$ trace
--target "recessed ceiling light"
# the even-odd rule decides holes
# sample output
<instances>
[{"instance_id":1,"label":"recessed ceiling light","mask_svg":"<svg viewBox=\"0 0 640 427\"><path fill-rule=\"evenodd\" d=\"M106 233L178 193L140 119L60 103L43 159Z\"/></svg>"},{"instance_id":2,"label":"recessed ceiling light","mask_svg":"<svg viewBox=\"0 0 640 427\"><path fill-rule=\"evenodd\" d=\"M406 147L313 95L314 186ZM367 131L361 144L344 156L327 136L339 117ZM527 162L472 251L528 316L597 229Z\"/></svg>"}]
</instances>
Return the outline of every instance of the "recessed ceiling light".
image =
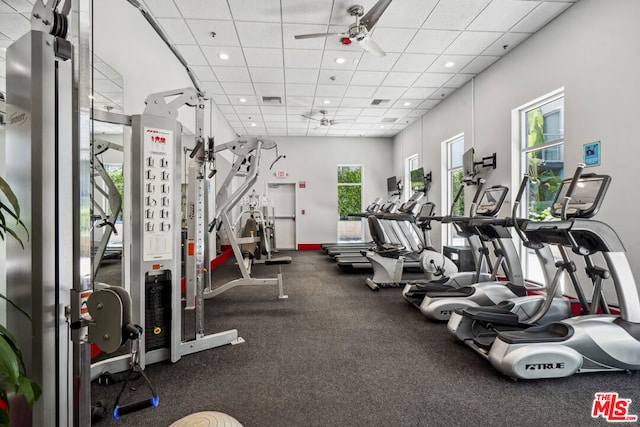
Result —
<instances>
[{"instance_id":1,"label":"recessed ceiling light","mask_svg":"<svg viewBox=\"0 0 640 427\"><path fill-rule=\"evenodd\" d=\"M409 106L413 104L410 102L404 102L403 106Z\"/></svg>"},{"instance_id":2,"label":"recessed ceiling light","mask_svg":"<svg viewBox=\"0 0 640 427\"><path fill-rule=\"evenodd\" d=\"M253 122L253 124L252 122L250 126L252 127L256 127L257 126L255 122Z\"/></svg>"},{"instance_id":3,"label":"recessed ceiling light","mask_svg":"<svg viewBox=\"0 0 640 427\"><path fill-rule=\"evenodd\" d=\"M454 66L456 62L450 61L444 64L445 67L449 68Z\"/></svg>"},{"instance_id":4,"label":"recessed ceiling light","mask_svg":"<svg viewBox=\"0 0 640 427\"><path fill-rule=\"evenodd\" d=\"M383 125L380 126L381 129L385 129L385 126Z\"/></svg>"},{"instance_id":5,"label":"recessed ceiling light","mask_svg":"<svg viewBox=\"0 0 640 427\"><path fill-rule=\"evenodd\" d=\"M244 103L248 102L247 101L247 99L245 98L239 98L239 102Z\"/></svg>"},{"instance_id":6,"label":"recessed ceiling light","mask_svg":"<svg viewBox=\"0 0 640 427\"><path fill-rule=\"evenodd\" d=\"M218 57L223 60L225 60L229 59L229 55L226 53L222 52L218 54Z\"/></svg>"},{"instance_id":7,"label":"recessed ceiling light","mask_svg":"<svg viewBox=\"0 0 640 427\"><path fill-rule=\"evenodd\" d=\"M334 60L335 62L335 63L339 64L343 64L345 62L345 58L339 57Z\"/></svg>"},{"instance_id":8,"label":"recessed ceiling light","mask_svg":"<svg viewBox=\"0 0 640 427\"><path fill-rule=\"evenodd\" d=\"M323 104L327 105L325 104L329 104L332 102L329 100L325 100L324 99Z\"/></svg>"}]
</instances>

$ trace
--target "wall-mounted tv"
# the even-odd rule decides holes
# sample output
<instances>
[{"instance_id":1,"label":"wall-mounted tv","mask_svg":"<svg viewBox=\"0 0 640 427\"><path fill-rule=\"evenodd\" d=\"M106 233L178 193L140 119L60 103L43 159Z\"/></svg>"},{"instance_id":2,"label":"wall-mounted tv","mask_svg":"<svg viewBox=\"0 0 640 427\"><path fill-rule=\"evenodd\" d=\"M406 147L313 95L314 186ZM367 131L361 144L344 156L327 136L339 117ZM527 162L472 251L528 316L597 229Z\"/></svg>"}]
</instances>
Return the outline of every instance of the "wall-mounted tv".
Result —
<instances>
[{"instance_id":1,"label":"wall-mounted tv","mask_svg":"<svg viewBox=\"0 0 640 427\"><path fill-rule=\"evenodd\" d=\"M410 184L412 191L416 191L416 190L424 188L425 183L424 180L424 169L425 168L421 167L420 168L410 171L410 176L411 182Z\"/></svg>"},{"instance_id":2,"label":"wall-mounted tv","mask_svg":"<svg viewBox=\"0 0 640 427\"><path fill-rule=\"evenodd\" d=\"M397 178L394 176L387 178L387 191L390 192L394 192L398 190L398 187Z\"/></svg>"},{"instance_id":3,"label":"wall-mounted tv","mask_svg":"<svg viewBox=\"0 0 640 427\"><path fill-rule=\"evenodd\" d=\"M475 170L475 155L473 147L464 152L463 157L463 168L465 177L474 177L476 173Z\"/></svg>"}]
</instances>

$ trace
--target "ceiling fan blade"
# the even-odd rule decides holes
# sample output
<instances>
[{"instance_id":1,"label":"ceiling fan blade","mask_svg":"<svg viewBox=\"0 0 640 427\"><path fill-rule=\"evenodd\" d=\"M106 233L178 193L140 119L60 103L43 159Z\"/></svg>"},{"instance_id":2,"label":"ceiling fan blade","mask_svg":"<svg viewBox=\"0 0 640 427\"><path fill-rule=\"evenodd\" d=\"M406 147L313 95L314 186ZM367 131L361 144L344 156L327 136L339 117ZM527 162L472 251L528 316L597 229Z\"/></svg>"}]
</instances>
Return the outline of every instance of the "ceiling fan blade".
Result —
<instances>
[{"instance_id":1,"label":"ceiling fan blade","mask_svg":"<svg viewBox=\"0 0 640 427\"><path fill-rule=\"evenodd\" d=\"M330 120L329 124L332 125L337 125L350 123L349 121L331 120Z\"/></svg>"},{"instance_id":2,"label":"ceiling fan blade","mask_svg":"<svg viewBox=\"0 0 640 427\"><path fill-rule=\"evenodd\" d=\"M301 39L318 38L334 36L344 36L347 34L343 33L312 33L314 34L295 35L294 38L297 39Z\"/></svg>"},{"instance_id":3,"label":"ceiling fan blade","mask_svg":"<svg viewBox=\"0 0 640 427\"><path fill-rule=\"evenodd\" d=\"M369 31L371 31L372 27L376 24L383 13L388 7L392 0L380 0L361 18L360 23Z\"/></svg>"},{"instance_id":4,"label":"ceiling fan blade","mask_svg":"<svg viewBox=\"0 0 640 427\"><path fill-rule=\"evenodd\" d=\"M311 120L319 121L322 119L318 119L310 116L304 115L300 115L303 117Z\"/></svg>"},{"instance_id":5,"label":"ceiling fan blade","mask_svg":"<svg viewBox=\"0 0 640 427\"><path fill-rule=\"evenodd\" d=\"M371 53L377 56L386 56L386 54L372 38L367 34L363 39L358 42L360 47L366 51Z\"/></svg>"}]
</instances>

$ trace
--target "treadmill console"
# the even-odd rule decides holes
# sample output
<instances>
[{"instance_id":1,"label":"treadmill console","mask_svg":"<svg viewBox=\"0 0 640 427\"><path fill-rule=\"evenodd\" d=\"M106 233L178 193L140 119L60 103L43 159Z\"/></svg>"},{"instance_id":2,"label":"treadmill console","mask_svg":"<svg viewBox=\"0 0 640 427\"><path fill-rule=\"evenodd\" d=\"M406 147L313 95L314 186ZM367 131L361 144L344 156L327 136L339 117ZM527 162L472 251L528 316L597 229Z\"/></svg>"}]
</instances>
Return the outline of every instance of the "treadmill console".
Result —
<instances>
[{"instance_id":1,"label":"treadmill console","mask_svg":"<svg viewBox=\"0 0 640 427\"><path fill-rule=\"evenodd\" d=\"M597 213L601 205L611 180L610 176L606 175L586 174L581 176L572 193L566 211L567 218L591 218ZM558 191L551 207L551 214L555 217L561 217L565 197L570 186L572 179L568 178L563 180Z\"/></svg>"},{"instance_id":2,"label":"treadmill console","mask_svg":"<svg viewBox=\"0 0 640 427\"><path fill-rule=\"evenodd\" d=\"M500 210L508 192L508 187L502 186L495 186L485 190L477 206L476 215L491 217L495 216Z\"/></svg>"},{"instance_id":3,"label":"treadmill console","mask_svg":"<svg viewBox=\"0 0 640 427\"><path fill-rule=\"evenodd\" d=\"M432 216L434 212L435 208L435 204L432 202L427 202L422 205L420 210L416 218L417 223L418 222L423 222L430 219Z\"/></svg>"}]
</instances>

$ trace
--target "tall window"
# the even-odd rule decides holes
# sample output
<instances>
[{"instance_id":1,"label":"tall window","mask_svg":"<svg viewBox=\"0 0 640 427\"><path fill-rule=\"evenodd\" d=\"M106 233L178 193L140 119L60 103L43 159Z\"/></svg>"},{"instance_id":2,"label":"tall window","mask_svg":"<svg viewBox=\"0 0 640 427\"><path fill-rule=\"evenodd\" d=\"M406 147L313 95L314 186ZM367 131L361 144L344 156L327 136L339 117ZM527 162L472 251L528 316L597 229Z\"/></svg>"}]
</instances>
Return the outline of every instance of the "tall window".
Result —
<instances>
[{"instance_id":1,"label":"tall window","mask_svg":"<svg viewBox=\"0 0 640 427\"><path fill-rule=\"evenodd\" d=\"M362 165L339 165L337 169L338 185L337 189L338 199L338 241L363 241L363 232L362 219L359 217L351 217L350 214L362 212Z\"/></svg>"},{"instance_id":2,"label":"tall window","mask_svg":"<svg viewBox=\"0 0 640 427\"><path fill-rule=\"evenodd\" d=\"M406 158L405 165L404 190L404 199L407 200L411 197L414 191L412 182L411 171L417 170L419 168L418 164L419 162L418 153Z\"/></svg>"},{"instance_id":3,"label":"tall window","mask_svg":"<svg viewBox=\"0 0 640 427\"><path fill-rule=\"evenodd\" d=\"M446 178L443 182L446 187L443 192L443 200L442 213L446 214L452 213L461 217L465 213L464 194L453 205L455 197L463 184L464 173L463 168L464 140L464 135L460 134L453 138L444 142L445 148L446 157L445 161L446 167ZM458 235L450 223L449 224L444 227L443 236L443 242L448 245L462 245L466 244L466 240Z\"/></svg>"},{"instance_id":4,"label":"tall window","mask_svg":"<svg viewBox=\"0 0 640 427\"><path fill-rule=\"evenodd\" d=\"M536 220L546 220L551 219L550 208L558 188L564 176L564 96L563 91L558 91L523 107L519 111L519 125L521 130L520 145L521 156L520 165L521 176L527 172L530 176L529 190L527 200L521 201L523 213L526 217ZM533 250L527 250L527 254L524 260L526 277L532 280L542 282L543 278L538 261Z\"/></svg>"}]
</instances>

